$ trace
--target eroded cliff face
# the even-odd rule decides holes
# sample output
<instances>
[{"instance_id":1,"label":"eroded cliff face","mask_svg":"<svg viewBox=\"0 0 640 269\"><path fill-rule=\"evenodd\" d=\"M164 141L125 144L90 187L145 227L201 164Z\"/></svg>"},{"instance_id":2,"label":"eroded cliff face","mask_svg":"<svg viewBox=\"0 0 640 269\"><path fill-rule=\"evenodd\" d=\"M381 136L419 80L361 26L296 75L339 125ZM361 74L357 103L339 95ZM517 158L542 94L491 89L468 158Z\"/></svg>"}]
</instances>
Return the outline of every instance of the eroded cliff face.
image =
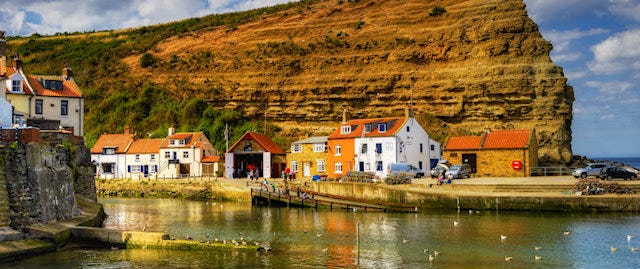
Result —
<instances>
[{"instance_id":1,"label":"eroded cliff face","mask_svg":"<svg viewBox=\"0 0 640 269\"><path fill-rule=\"evenodd\" d=\"M402 115L405 107L412 100L417 117L428 131L448 135L478 134L486 129L536 128L541 158L569 162L571 155L571 126L574 95L561 69L548 57L553 46L540 35L537 25L528 17L523 0L490 1L482 0L447 0L439 1L409 0L339 1L318 1L305 7L260 17L239 25L209 29L167 39L149 52L159 59L157 67L142 69L139 64L140 53L125 59L132 74L174 87L176 95L184 97L205 97L213 106L240 110L249 117L262 120L266 112L268 122L279 124L285 132L307 130L311 133L328 132L339 124L344 106L351 107L352 115L357 118ZM446 12L438 16L429 16L430 12L435 5L444 7Z\"/></svg>"}]
</instances>

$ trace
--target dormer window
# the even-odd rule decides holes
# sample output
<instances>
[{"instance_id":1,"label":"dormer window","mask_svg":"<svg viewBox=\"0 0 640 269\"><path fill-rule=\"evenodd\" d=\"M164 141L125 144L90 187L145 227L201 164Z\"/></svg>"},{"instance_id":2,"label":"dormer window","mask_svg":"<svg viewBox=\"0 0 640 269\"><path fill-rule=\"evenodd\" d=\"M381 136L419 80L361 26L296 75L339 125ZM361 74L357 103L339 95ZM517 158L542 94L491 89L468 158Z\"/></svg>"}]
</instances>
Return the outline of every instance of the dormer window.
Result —
<instances>
[{"instance_id":1,"label":"dormer window","mask_svg":"<svg viewBox=\"0 0 640 269\"><path fill-rule=\"evenodd\" d=\"M180 139L179 141L178 139L178 144L182 146L184 146L186 143L184 139Z\"/></svg>"},{"instance_id":2,"label":"dormer window","mask_svg":"<svg viewBox=\"0 0 640 269\"><path fill-rule=\"evenodd\" d=\"M379 124L378 127L378 132L386 132L387 130L387 125L385 124Z\"/></svg>"},{"instance_id":3,"label":"dormer window","mask_svg":"<svg viewBox=\"0 0 640 269\"><path fill-rule=\"evenodd\" d=\"M341 132L339 133L344 134L349 134L351 131L351 126L341 126Z\"/></svg>"},{"instance_id":4,"label":"dormer window","mask_svg":"<svg viewBox=\"0 0 640 269\"><path fill-rule=\"evenodd\" d=\"M11 90L12 92L16 92L18 93L23 91L22 88L22 81L20 80L12 80L11 86Z\"/></svg>"},{"instance_id":5,"label":"dormer window","mask_svg":"<svg viewBox=\"0 0 640 269\"><path fill-rule=\"evenodd\" d=\"M104 149L103 147L103 155L115 155L115 148L109 148L105 147Z\"/></svg>"},{"instance_id":6,"label":"dormer window","mask_svg":"<svg viewBox=\"0 0 640 269\"><path fill-rule=\"evenodd\" d=\"M44 88L52 90L62 90L63 88L63 84L61 80L44 80L43 85Z\"/></svg>"}]
</instances>

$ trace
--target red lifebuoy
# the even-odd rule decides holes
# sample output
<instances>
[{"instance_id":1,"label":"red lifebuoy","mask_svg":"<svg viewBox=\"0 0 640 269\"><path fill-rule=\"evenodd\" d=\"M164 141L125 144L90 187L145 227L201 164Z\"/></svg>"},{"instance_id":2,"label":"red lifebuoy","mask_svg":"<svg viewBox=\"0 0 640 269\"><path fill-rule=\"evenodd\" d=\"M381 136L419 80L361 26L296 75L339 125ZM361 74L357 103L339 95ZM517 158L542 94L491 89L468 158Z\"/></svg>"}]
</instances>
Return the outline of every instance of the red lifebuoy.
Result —
<instances>
[{"instance_id":1,"label":"red lifebuoy","mask_svg":"<svg viewBox=\"0 0 640 269\"><path fill-rule=\"evenodd\" d=\"M522 167L522 162L519 160L516 160L512 161L511 165L514 170L520 170Z\"/></svg>"}]
</instances>

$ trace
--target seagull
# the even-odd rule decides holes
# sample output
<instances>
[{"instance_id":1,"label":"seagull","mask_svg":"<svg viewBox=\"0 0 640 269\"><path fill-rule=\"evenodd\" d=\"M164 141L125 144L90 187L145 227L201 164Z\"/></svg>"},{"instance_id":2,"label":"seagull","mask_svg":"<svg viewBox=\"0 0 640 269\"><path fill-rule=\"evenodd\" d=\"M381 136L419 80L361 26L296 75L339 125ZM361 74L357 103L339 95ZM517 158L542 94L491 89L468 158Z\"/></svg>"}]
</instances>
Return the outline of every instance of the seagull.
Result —
<instances>
[{"instance_id":1,"label":"seagull","mask_svg":"<svg viewBox=\"0 0 640 269\"><path fill-rule=\"evenodd\" d=\"M638 252L639 249L636 247L632 247L631 250L633 252Z\"/></svg>"},{"instance_id":2,"label":"seagull","mask_svg":"<svg viewBox=\"0 0 640 269\"><path fill-rule=\"evenodd\" d=\"M505 235L501 235L500 237L501 241L505 241L507 238L507 236Z\"/></svg>"},{"instance_id":3,"label":"seagull","mask_svg":"<svg viewBox=\"0 0 640 269\"><path fill-rule=\"evenodd\" d=\"M323 235L321 233L317 233L317 237L322 237Z\"/></svg>"},{"instance_id":4,"label":"seagull","mask_svg":"<svg viewBox=\"0 0 640 269\"><path fill-rule=\"evenodd\" d=\"M513 257L509 256L505 256L504 259L506 261L510 261L514 258Z\"/></svg>"},{"instance_id":5,"label":"seagull","mask_svg":"<svg viewBox=\"0 0 640 269\"><path fill-rule=\"evenodd\" d=\"M542 258L542 257L538 255L534 255L534 259L537 260L541 260Z\"/></svg>"},{"instance_id":6,"label":"seagull","mask_svg":"<svg viewBox=\"0 0 640 269\"><path fill-rule=\"evenodd\" d=\"M429 253L428 259L429 261L433 261L435 258L430 254Z\"/></svg>"},{"instance_id":7,"label":"seagull","mask_svg":"<svg viewBox=\"0 0 640 269\"><path fill-rule=\"evenodd\" d=\"M536 250L540 250L543 248L539 246L535 246L534 249Z\"/></svg>"},{"instance_id":8,"label":"seagull","mask_svg":"<svg viewBox=\"0 0 640 269\"><path fill-rule=\"evenodd\" d=\"M568 235L572 234L568 231L566 231L562 233L564 234L562 235Z\"/></svg>"},{"instance_id":9,"label":"seagull","mask_svg":"<svg viewBox=\"0 0 640 269\"><path fill-rule=\"evenodd\" d=\"M631 235L627 235L627 241L631 241L632 238L633 240L633 236Z\"/></svg>"},{"instance_id":10,"label":"seagull","mask_svg":"<svg viewBox=\"0 0 640 269\"><path fill-rule=\"evenodd\" d=\"M617 249L619 248L611 246L610 248L611 252L615 252L619 250Z\"/></svg>"},{"instance_id":11,"label":"seagull","mask_svg":"<svg viewBox=\"0 0 640 269\"><path fill-rule=\"evenodd\" d=\"M454 221L453 224L454 226L458 226L459 225L459 221Z\"/></svg>"},{"instance_id":12,"label":"seagull","mask_svg":"<svg viewBox=\"0 0 640 269\"><path fill-rule=\"evenodd\" d=\"M470 209L469 212L469 214L473 214L473 210Z\"/></svg>"},{"instance_id":13,"label":"seagull","mask_svg":"<svg viewBox=\"0 0 640 269\"><path fill-rule=\"evenodd\" d=\"M402 242L405 244L409 242L409 240L403 238Z\"/></svg>"},{"instance_id":14,"label":"seagull","mask_svg":"<svg viewBox=\"0 0 640 269\"><path fill-rule=\"evenodd\" d=\"M423 249L423 251L426 255L429 251L428 249Z\"/></svg>"},{"instance_id":15,"label":"seagull","mask_svg":"<svg viewBox=\"0 0 640 269\"><path fill-rule=\"evenodd\" d=\"M434 251L434 255L437 256L442 253L439 251Z\"/></svg>"}]
</instances>

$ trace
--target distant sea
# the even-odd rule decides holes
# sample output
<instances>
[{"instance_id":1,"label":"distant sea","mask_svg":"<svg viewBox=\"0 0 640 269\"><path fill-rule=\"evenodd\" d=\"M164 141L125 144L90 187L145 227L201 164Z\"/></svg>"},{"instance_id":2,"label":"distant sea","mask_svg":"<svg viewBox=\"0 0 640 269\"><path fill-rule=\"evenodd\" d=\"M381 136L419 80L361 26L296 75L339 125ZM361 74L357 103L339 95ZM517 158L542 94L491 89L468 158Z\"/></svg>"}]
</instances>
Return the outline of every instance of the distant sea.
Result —
<instances>
[{"instance_id":1,"label":"distant sea","mask_svg":"<svg viewBox=\"0 0 640 269\"><path fill-rule=\"evenodd\" d=\"M635 168L640 169L640 158L593 158L593 160L604 161L612 161L625 164L631 166Z\"/></svg>"}]
</instances>

